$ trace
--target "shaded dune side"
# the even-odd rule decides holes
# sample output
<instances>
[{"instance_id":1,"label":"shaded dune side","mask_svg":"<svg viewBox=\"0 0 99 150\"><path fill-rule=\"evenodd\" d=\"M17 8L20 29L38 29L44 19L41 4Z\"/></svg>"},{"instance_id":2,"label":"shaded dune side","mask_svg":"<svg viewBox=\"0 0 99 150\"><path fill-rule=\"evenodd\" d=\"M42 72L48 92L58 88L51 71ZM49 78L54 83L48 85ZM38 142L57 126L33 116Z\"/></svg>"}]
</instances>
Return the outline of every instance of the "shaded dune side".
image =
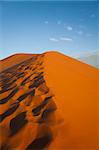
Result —
<instances>
[{"instance_id":1,"label":"shaded dune side","mask_svg":"<svg viewBox=\"0 0 99 150\"><path fill-rule=\"evenodd\" d=\"M0 100L0 149L3 150L14 150L12 149L21 150L30 150L43 149L49 146L57 132L56 126L57 122L56 115L57 111L57 107L55 103L55 97L51 91L46 84L44 77L44 54L38 55L32 56L32 57L23 61L22 62L15 65L15 64L11 67L3 70L0 74L0 95L1 93Z\"/></svg>"},{"instance_id":2,"label":"shaded dune side","mask_svg":"<svg viewBox=\"0 0 99 150\"><path fill-rule=\"evenodd\" d=\"M0 72L4 70L5 69L9 68L15 65L27 60L28 59L34 57L32 56L36 56L36 54L25 54L21 53L23 54L15 54L1 60L0 61Z\"/></svg>"}]
</instances>

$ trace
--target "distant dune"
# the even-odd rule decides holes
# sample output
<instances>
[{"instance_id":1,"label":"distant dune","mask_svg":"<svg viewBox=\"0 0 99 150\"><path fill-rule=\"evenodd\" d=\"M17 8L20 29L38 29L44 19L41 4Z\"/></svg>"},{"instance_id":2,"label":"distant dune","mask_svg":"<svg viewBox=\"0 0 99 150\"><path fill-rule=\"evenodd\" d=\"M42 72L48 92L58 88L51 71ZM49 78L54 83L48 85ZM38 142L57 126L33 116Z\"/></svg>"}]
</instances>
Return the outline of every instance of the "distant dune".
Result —
<instances>
[{"instance_id":1,"label":"distant dune","mask_svg":"<svg viewBox=\"0 0 99 150\"><path fill-rule=\"evenodd\" d=\"M0 140L1 150L42 150L46 149L51 150L99 150L99 117L98 84L98 76L99 70L91 66L57 52L52 51L41 54L20 54L14 55L5 59L0 62L0 95L1 93L0 100Z\"/></svg>"},{"instance_id":2,"label":"distant dune","mask_svg":"<svg viewBox=\"0 0 99 150\"><path fill-rule=\"evenodd\" d=\"M99 68L99 53L94 53L96 54L92 54L88 56L79 57L78 60L79 60L93 66L97 68Z\"/></svg>"}]
</instances>

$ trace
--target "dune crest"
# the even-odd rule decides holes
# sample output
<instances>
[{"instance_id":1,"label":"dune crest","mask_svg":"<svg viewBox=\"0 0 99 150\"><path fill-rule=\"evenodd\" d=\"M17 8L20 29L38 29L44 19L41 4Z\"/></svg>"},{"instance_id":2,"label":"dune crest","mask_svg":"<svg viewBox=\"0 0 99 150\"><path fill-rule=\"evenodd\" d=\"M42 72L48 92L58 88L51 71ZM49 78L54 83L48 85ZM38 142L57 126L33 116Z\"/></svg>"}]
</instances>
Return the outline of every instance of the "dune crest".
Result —
<instances>
[{"instance_id":1,"label":"dune crest","mask_svg":"<svg viewBox=\"0 0 99 150\"><path fill-rule=\"evenodd\" d=\"M98 69L95 68L76 60L61 54L57 52L52 51L41 54L29 55L23 54L15 55L4 60L0 62L1 67L0 78L0 130L1 132L0 137L0 141L1 149L18 150L31 150L46 149L50 150L71 149L73 150L78 149L84 150L91 149L95 150L95 149L99 148L98 121L98 89L97 85L98 77Z\"/></svg>"}]
</instances>

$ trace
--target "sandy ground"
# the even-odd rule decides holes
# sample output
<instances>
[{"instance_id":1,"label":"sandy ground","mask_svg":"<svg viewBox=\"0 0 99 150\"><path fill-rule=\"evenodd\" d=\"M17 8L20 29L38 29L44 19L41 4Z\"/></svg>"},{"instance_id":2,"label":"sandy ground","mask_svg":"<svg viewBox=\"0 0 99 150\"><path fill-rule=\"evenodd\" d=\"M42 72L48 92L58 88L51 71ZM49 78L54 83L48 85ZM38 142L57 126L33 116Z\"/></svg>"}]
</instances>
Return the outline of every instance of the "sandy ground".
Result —
<instances>
[{"instance_id":1,"label":"sandy ground","mask_svg":"<svg viewBox=\"0 0 99 150\"><path fill-rule=\"evenodd\" d=\"M80 62L72 58L66 56L57 52L52 51L39 55L29 55L24 54L14 55L0 62L1 69L0 78L0 126L0 142L2 150L34 150L38 149L59 150L99 150L99 107L98 76L99 70L89 65Z\"/></svg>"}]
</instances>

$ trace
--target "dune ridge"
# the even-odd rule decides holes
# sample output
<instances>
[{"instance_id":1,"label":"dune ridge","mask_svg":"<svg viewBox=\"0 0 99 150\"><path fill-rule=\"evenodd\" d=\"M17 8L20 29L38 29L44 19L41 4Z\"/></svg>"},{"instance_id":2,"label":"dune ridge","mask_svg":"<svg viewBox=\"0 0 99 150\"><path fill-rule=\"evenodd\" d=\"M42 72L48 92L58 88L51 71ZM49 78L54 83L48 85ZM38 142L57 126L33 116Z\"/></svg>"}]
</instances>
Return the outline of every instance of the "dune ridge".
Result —
<instances>
[{"instance_id":1,"label":"dune ridge","mask_svg":"<svg viewBox=\"0 0 99 150\"><path fill-rule=\"evenodd\" d=\"M99 123L98 116L98 105L98 69L95 68L57 52L52 51L41 54L18 54L3 60L0 62L0 66L2 66L0 70L0 109L0 141L1 149L18 150L31 150L46 149L50 150L71 149L95 150L99 148L99 131L98 127Z\"/></svg>"}]
</instances>

